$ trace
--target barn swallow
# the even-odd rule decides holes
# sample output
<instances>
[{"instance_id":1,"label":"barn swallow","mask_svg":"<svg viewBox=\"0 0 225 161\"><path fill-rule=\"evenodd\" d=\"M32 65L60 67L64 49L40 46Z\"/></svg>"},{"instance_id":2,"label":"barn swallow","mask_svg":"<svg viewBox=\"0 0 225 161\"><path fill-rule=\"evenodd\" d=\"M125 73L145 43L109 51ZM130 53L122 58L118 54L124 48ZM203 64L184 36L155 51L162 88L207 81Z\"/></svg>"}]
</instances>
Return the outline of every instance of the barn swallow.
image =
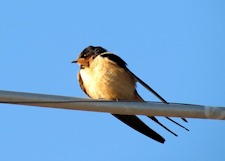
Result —
<instances>
[{"instance_id":1,"label":"barn swallow","mask_svg":"<svg viewBox=\"0 0 225 161\"><path fill-rule=\"evenodd\" d=\"M164 103L168 104L168 102L164 99L149 86L128 69L125 61L118 56L114 54L99 46L87 46L79 55L77 59L71 63L78 63L80 67L78 74L78 81L81 88L90 98L97 99L112 100L135 101L144 101L138 93L136 89L136 83L138 82L143 85L146 89L150 91ZM137 131L161 143L165 143L165 139L160 135L149 127L136 116L134 115L129 115L111 114L121 121ZM161 123L153 116L146 116L148 117L168 131L174 135L177 136L177 135ZM181 127L187 130L188 129L168 117L165 117L169 120ZM184 118L181 119L186 122L188 121Z\"/></svg>"}]
</instances>

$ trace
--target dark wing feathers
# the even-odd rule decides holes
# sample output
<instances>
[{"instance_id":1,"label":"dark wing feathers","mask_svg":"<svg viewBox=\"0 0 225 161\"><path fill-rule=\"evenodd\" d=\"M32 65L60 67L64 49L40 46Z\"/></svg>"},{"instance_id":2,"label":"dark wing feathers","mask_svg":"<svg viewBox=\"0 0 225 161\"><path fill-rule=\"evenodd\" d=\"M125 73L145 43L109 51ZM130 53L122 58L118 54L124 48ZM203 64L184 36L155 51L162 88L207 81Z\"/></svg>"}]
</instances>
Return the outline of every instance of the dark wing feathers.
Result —
<instances>
[{"instance_id":1,"label":"dark wing feathers","mask_svg":"<svg viewBox=\"0 0 225 161\"><path fill-rule=\"evenodd\" d=\"M125 61L118 56L114 54L109 53L111 54L104 53L106 54L102 53L104 54L102 54L99 56L106 57L111 60L119 66L119 67L127 69L126 65L127 65Z\"/></svg>"},{"instance_id":2,"label":"dark wing feathers","mask_svg":"<svg viewBox=\"0 0 225 161\"><path fill-rule=\"evenodd\" d=\"M154 90L148 85L133 73L130 71L129 71L136 79L136 80L148 90L152 93L164 103L166 104L170 104L163 98Z\"/></svg>"}]
</instances>

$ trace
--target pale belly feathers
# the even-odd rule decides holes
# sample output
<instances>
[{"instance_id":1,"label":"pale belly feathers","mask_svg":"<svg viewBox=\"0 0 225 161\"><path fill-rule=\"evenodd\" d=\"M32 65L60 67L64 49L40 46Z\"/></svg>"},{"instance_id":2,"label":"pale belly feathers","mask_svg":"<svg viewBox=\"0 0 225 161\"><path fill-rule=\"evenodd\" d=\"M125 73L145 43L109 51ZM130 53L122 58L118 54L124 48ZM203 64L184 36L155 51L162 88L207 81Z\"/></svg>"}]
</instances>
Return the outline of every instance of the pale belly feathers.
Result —
<instances>
[{"instance_id":1,"label":"pale belly feathers","mask_svg":"<svg viewBox=\"0 0 225 161\"><path fill-rule=\"evenodd\" d=\"M107 59L100 56L99 56L94 59L94 60L89 68L81 69L80 71L80 75L83 81L83 84L87 93L91 98L97 99L116 100L114 99L123 100L134 100L136 96L135 93L135 86L136 82L135 81L131 74L124 69L117 66L112 62ZM104 61L104 63L99 63L99 61ZM100 60L103 59L105 60Z\"/></svg>"}]
</instances>

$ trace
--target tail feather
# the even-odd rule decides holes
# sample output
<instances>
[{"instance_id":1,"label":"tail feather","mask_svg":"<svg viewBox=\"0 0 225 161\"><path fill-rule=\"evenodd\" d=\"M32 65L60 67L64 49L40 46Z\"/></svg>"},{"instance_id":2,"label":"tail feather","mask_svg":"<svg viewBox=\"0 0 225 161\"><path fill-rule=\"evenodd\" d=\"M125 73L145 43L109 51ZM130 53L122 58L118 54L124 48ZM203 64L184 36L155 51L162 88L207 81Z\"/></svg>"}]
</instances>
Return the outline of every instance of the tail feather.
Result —
<instances>
[{"instance_id":1,"label":"tail feather","mask_svg":"<svg viewBox=\"0 0 225 161\"><path fill-rule=\"evenodd\" d=\"M175 136L179 136L178 135L169 129L161 123L157 120L159 119L157 119L153 116L148 116L149 118L155 122L168 131Z\"/></svg>"},{"instance_id":2,"label":"tail feather","mask_svg":"<svg viewBox=\"0 0 225 161\"><path fill-rule=\"evenodd\" d=\"M177 136L177 134L176 134L169 129L161 123L153 116L148 116L148 117L158 124L165 129L174 135ZM179 126L183 128L188 131L190 130L188 129L182 125L180 124L168 117L164 117L167 119ZM136 101L140 101L145 102L143 98L136 92L138 91L135 91L136 95ZM186 122L188 121L184 118L180 118L183 120Z\"/></svg>"},{"instance_id":3,"label":"tail feather","mask_svg":"<svg viewBox=\"0 0 225 161\"><path fill-rule=\"evenodd\" d=\"M180 124L168 117L165 118L167 119L179 126L188 131L190 130L188 129L182 125Z\"/></svg>"},{"instance_id":4,"label":"tail feather","mask_svg":"<svg viewBox=\"0 0 225 161\"><path fill-rule=\"evenodd\" d=\"M170 104L162 97L154 90L147 84L138 77L133 73L130 71L129 71L131 74L132 75L136 78L137 82L138 82L142 85L149 91L153 94L160 100L164 103L166 104ZM184 118L180 118L185 122L186 122L188 121ZM142 97L141 99L143 100Z\"/></svg>"},{"instance_id":5,"label":"tail feather","mask_svg":"<svg viewBox=\"0 0 225 161\"><path fill-rule=\"evenodd\" d=\"M185 118L181 118L184 122L188 122Z\"/></svg>"},{"instance_id":6,"label":"tail feather","mask_svg":"<svg viewBox=\"0 0 225 161\"><path fill-rule=\"evenodd\" d=\"M165 141L165 139L160 135L156 132L150 128L136 116L132 115L127 115L111 114L114 116L118 119L132 128L145 135L151 138L156 141L161 142L159 143L164 143Z\"/></svg>"}]
</instances>

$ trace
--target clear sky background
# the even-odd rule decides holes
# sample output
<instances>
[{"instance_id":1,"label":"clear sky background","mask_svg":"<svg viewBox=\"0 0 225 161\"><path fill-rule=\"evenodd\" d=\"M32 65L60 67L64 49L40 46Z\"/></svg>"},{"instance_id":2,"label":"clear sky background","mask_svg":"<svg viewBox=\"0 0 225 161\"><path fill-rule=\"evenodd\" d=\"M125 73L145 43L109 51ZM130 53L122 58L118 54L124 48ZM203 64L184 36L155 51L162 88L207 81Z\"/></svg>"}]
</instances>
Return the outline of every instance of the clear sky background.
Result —
<instances>
[{"instance_id":1,"label":"clear sky background","mask_svg":"<svg viewBox=\"0 0 225 161\"><path fill-rule=\"evenodd\" d=\"M133 1L123 0L106 1L100 0L85 0L81 1L69 0L62 1L56 0L40 0L36 1L20 0L1 0L0 5L0 90L5 90L49 94L82 97L86 97L77 83L76 76L78 65L69 63L88 45L100 45L117 54L127 62L130 69L153 88L169 102L187 103L216 106L225 106L225 1L221 0L168 0L151 1L147 0ZM101 113L54 109L0 104L0 161L7 161L127 161L147 161L151 160L164 161L181 161L200 160L209 161L213 160L224 161L225 155L225 122L214 120L188 119L190 123L184 123L177 119L192 131L188 132L162 118L158 118L180 136L175 137L148 119L142 116L146 123L166 138L166 144L160 144L136 132L113 117L109 114ZM153 95L138 85L138 92L147 100L158 101Z\"/></svg>"}]
</instances>

